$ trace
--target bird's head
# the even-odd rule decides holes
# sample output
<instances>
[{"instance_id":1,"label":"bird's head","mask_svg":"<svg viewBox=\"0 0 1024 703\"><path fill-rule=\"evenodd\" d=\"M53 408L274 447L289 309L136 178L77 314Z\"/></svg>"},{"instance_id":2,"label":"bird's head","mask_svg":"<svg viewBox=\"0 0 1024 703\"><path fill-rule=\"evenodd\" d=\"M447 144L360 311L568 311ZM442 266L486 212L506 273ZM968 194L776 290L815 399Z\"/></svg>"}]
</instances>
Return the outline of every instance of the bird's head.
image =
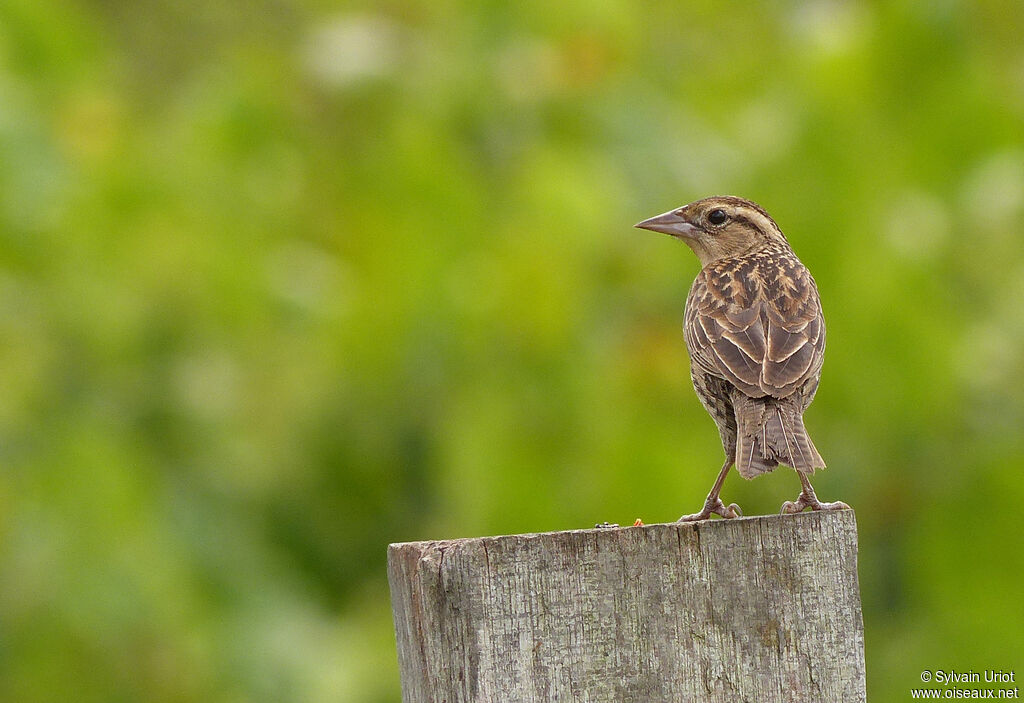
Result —
<instances>
[{"instance_id":1,"label":"bird's head","mask_svg":"<svg viewBox=\"0 0 1024 703\"><path fill-rule=\"evenodd\" d=\"M772 243L788 245L784 235L772 218L757 204L741 198L730 196L713 196L692 203L640 222L635 227L665 233L682 240L695 252L703 266L722 259L741 256L758 250Z\"/></svg>"}]
</instances>

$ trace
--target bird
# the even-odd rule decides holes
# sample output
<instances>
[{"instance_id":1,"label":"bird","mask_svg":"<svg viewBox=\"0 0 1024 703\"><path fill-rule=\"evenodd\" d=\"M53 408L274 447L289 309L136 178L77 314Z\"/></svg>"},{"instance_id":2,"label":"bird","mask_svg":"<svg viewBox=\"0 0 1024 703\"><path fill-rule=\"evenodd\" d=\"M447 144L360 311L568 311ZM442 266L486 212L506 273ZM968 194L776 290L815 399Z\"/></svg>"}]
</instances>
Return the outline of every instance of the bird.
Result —
<instances>
[{"instance_id":1,"label":"bird","mask_svg":"<svg viewBox=\"0 0 1024 703\"><path fill-rule=\"evenodd\" d=\"M691 377L696 394L718 427L726 458L701 511L678 518L682 522L709 519L713 513L727 519L743 515L736 503L726 506L719 495L726 477L733 464L742 477L749 480L782 464L795 469L803 487L796 501L785 501L780 512L850 509L845 502L823 502L818 499L808 477L826 464L804 426L803 415L818 390L825 349L825 324L816 281L794 252L779 226L759 204L736 196L711 196L639 222L634 227L670 235L683 241L696 254L702 267L689 290L684 310L684 338L691 362Z\"/></svg>"}]
</instances>

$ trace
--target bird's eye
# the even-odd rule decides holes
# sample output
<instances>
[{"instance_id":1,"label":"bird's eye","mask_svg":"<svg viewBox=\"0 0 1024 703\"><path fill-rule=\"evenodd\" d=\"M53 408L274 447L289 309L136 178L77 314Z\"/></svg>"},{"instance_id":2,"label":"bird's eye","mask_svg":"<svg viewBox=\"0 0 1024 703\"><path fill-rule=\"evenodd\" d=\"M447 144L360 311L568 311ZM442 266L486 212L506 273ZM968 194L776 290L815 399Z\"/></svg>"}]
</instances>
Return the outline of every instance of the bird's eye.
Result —
<instances>
[{"instance_id":1,"label":"bird's eye","mask_svg":"<svg viewBox=\"0 0 1024 703\"><path fill-rule=\"evenodd\" d=\"M721 209L715 209L708 214L707 219L710 224L715 225L722 225L727 221L728 217L725 211Z\"/></svg>"}]
</instances>

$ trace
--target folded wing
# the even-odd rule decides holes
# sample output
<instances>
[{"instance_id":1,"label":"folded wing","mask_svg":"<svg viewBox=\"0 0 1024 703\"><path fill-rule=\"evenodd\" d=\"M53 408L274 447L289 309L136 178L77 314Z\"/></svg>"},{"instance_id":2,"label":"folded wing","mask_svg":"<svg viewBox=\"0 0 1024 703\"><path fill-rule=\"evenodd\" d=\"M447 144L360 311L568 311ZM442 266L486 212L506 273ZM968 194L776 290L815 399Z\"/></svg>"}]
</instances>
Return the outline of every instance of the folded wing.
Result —
<instances>
[{"instance_id":1,"label":"folded wing","mask_svg":"<svg viewBox=\"0 0 1024 703\"><path fill-rule=\"evenodd\" d=\"M694 283L685 326L686 340L694 364L704 372L726 379L748 396L785 398L817 374L822 365L825 341L825 330L817 289L808 271L790 254L765 259L755 263L730 261L703 270Z\"/></svg>"}]
</instances>

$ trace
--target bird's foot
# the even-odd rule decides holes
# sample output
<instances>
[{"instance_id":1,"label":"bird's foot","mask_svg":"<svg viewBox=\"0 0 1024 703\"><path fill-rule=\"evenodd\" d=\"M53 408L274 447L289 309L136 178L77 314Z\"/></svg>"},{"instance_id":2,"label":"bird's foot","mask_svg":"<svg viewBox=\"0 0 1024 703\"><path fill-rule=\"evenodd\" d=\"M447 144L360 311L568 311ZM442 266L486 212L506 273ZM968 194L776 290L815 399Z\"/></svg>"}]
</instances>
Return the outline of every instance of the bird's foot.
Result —
<instances>
[{"instance_id":1,"label":"bird's foot","mask_svg":"<svg viewBox=\"0 0 1024 703\"><path fill-rule=\"evenodd\" d=\"M780 512L782 514L795 514L801 512L809 506L813 511L824 510L843 510L850 509L849 505L842 501L828 502L821 502L816 496L813 491L809 492L803 491L796 501L785 501Z\"/></svg>"},{"instance_id":2,"label":"bird's foot","mask_svg":"<svg viewBox=\"0 0 1024 703\"><path fill-rule=\"evenodd\" d=\"M689 522L709 519L713 513L729 520L743 515L736 502L726 506L720 498L717 497L713 500L709 498L705 503L703 509L698 513L688 515L684 515L679 518L677 522Z\"/></svg>"}]
</instances>

